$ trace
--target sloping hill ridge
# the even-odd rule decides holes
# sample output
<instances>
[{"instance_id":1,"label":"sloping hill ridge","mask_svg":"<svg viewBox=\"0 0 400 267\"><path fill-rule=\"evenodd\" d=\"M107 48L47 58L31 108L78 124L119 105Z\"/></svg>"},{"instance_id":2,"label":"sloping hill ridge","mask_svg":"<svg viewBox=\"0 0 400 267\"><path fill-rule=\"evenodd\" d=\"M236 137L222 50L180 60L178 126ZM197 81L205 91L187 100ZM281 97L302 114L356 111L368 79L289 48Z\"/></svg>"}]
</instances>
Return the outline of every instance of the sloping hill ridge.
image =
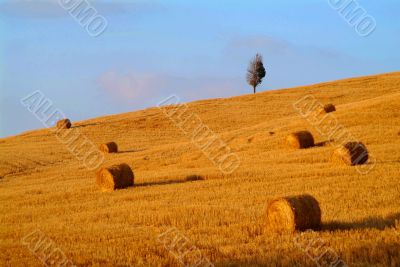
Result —
<instances>
[{"instance_id":1,"label":"sloping hill ridge","mask_svg":"<svg viewBox=\"0 0 400 267\"><path fill-rule=\"evenodd\" d=\"M179 266L179 261L157 242L157 235L172 227L179 229L215 265L262 265L273 263L280 265L312 265L310 258L298 248L290 236L278 237L264 232L263 223L265 202L272 197L306 193L314 195L320 202L323 213L324 228L322 232L305 234L306 238L320 238L348 264L371 264L394 265L400 263L400 234L400 185L400 72L343 80L289 89L270 91L230 98L205 100L188 103L188 112L195 115L231 148L240 160L240 166L231 174L224 174L196 146L188 135L183 132L157 108L97 118L74 123L74 129L97 145L110 141L117 141L121 153L106 155L104 165L126 162L134 169L136 187L112 193L102 193L95 184L95 172L87 169L56 137L50 129L30 131L17 136L0 139L0 199L2 203L0 219L0 262L13 265L21 261L27 264L41 264L19 240L37 228L46 233L76 265L108 265ZM365 144L376 161L371 171L363 175L353 168L331 164L330 157L336 144L297 112L293 104L309 94L324 104L333 102L338 110L332 115L351 136ZM332 144L299 151L286 150L283 140L290 133L299 130L310 130L319 144L328 141ZM189 181L192 176L199 177L198 181Z\"/></svg>"}]
</instances>

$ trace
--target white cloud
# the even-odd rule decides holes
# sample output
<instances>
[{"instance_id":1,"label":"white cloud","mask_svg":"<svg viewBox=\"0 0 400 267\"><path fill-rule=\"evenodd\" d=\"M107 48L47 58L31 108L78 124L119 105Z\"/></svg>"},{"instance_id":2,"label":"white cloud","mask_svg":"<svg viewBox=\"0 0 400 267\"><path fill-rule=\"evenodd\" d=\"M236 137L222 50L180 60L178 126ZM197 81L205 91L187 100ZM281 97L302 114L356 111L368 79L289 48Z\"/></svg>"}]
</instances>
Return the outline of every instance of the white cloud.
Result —
<instances>
[{"instance_id":1,"label":"white cloud","mask_svg":"<svg viewBox=\"0 0 400 267\"><path fill-rule=\"evenodd\" d=\"M156 90L162 86L163 82L163 77L152 74L146 73L141 73L131 72L126 74L122 74L114 71L109 71L104 73L98 78L98 82L101 88L105 90L108 94L121 99L131 102L135 100L143 98L152 94Z\"/></svg>"},{"instance_id":2,"label":"white cloud","mask_svg":"<svg viewBox=\"0 0 400 267\"><path fill-rule=\"evenodd\" d=\"M221 77L180 77L157 73L150 73L132 72L122 73L115 71L109 71L100 75L97 81L102 92L111 97L117 102L133 104L147 102L150 100L160 100L164 97L174 94L179 95L182 100L186 101L207 98L230 96L242 93L246 90L237 78Z\"/></svg>"}]
</instances>

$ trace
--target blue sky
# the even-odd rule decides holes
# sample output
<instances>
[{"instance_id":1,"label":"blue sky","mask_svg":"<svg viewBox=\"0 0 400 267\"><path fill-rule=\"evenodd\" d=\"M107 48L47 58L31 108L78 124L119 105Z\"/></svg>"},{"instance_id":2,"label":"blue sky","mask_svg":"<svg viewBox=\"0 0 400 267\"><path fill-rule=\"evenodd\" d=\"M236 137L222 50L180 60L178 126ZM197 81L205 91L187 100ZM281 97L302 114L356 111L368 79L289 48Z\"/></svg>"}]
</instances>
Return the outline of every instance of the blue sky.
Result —
<instances>
[{"instance_id":1,"label":"blue sky","mask_svg":"<svg viewBox=\"0 0 400 267\"><path fill-rule=\"evenodd\" d=\"M251 88L246 84L245 75L249 60L258 52L263 53L267 76L258 91L303 85L338 79L400 70L400 24L399 20L400 2L395 0L369 1L357 1L376 22L376 30L367 37L360 36L326 0L239 1L235 0L203 1L90 1L91 5L107 20L108 26L100 36L92 37L57 1L0 1L0 137L8 136L44 126L20 104L20 99L36 90L40 90L73 121L135 110L153 106L172 93L187 101L207 98L226 97L251 93ZM64 1L83 1L79 0L59 0Z\"/></svg>"}]
</instances>

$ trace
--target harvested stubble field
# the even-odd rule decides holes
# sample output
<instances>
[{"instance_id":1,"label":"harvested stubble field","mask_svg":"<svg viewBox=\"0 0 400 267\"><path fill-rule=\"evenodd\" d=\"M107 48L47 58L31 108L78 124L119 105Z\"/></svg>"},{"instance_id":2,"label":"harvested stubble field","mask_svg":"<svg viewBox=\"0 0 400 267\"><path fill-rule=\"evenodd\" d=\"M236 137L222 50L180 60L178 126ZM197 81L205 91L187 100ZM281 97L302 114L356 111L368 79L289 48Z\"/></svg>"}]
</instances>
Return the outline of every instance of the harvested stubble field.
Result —
<instances>
[{"instance_id":1,"label":"harvested stubble field","mask_svg":"<svg viewBox=\"0 0 400 267\"><path fill-rule=\"evenodd\" d=\"M0 140L0 266L42 266L41 262L22 242L23 237L39 229L77 266L180 266L179 260L158 241L159 235L174 227L216 266L317 266L299 243L306 245L317 238L326 250L334 251L348 266L400 266L400 104L400 72L381 75L358 78L224 99L207 100L189 103L189 110L196 114L236 152L241 161L240 167L230 175L222 174L158 108L105 117L74 123L71 129L76 128L97 145L113 141L118 144L119 153L105 155L107 165L126 163L134 170L136 187L112 192L102 192L96 184L95 171L88 171L54 135L50 129L36 130ZM302 150L292 150L285 147L285 137L294 131L308 130L313 134L316 144L329 141L294 110L293 103L307 94L313 94L322 104L333 103L338 111L331 113L355 137L364 144L377 161L375 167L366 175L359 174L354 167L334 164L330 159L336 144L331 140L330 144ZM322 231L299 234L273 234L264 230L266 202L272 198L300 194L309 194L318 199L322 213Z\"/></svg>"}]
</instances>

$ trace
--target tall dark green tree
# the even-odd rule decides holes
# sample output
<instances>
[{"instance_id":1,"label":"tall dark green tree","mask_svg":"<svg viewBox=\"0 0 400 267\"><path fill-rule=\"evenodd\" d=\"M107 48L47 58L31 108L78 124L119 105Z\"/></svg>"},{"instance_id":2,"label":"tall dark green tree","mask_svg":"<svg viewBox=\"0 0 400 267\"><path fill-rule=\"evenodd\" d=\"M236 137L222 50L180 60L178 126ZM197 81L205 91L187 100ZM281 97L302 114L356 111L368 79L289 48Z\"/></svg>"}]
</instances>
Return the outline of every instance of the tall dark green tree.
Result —
<instances>
[{"instance_id":1,"label":"tall dark green tree","mask_svg":"<svg viewBox=\"0 0 400 267\"><path fill-rule=\"evenodd\" d=\"M256 87L262 83L262 79L266 76L266 71L263 64L263 59L261 54L257 53L255 57L251 60L247 71L247 83L253 87L254 95L256 92Z\"/></svg>"}]
</instances>

